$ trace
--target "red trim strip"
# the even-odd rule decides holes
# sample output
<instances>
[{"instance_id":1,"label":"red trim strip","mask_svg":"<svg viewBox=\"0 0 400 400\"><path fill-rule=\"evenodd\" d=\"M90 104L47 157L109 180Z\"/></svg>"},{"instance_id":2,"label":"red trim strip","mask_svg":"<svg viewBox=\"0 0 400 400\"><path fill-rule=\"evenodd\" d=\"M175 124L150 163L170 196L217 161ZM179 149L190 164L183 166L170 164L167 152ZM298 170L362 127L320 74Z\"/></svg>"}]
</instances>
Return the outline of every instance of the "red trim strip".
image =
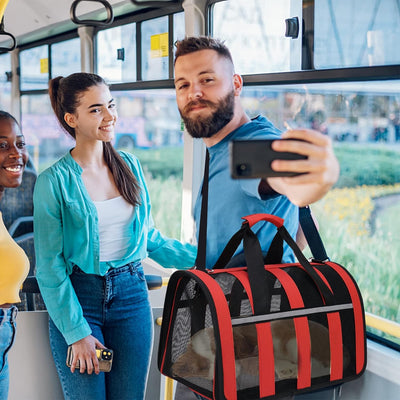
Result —
<instances>
[{"instance_id":1,"label":"red trim strip","mask_svg":"<svg viewBox=\"0 0 400 400\"><path fill-rule=\"evenodd\" d=\"M365 363L365 325L363 309L358 289L357 289L353 280L344 268L337 264L332 262L327 262L326 264L332 267L340 276L344 282L350 294L351 300L353 305L355 330L356 363L356 373L358 374L364 369Z\"/></svg>"},{"instance_id":2,"label":"red trim strip","mask_svg":"<svg viewBox=\"0 0 400 400\"><path fill-rule=\"evenodd\" d=\"M342 326L339 312L327 314L329 334L330 352L330 381L338 380L343 378L343 345ZM321 271L315 268L315 270L333 294L333 291L328 281Z\"/></svg>"},{"instance_id":3,"label":"red trim strip","mask_svg":"<svg viewBox=\"0 0 400 400\"><path fill-rule=\"evenodd\" d=\"M177 292L176 287L177 289L179 285L182 279L183 278L179 278L176 283L175 286L173 301L171 306L171 310L173 310L175 309L176 297ZM161 367L161 371L163 374L165 360L167 349L168 346L165 346L162 360ZM169 341L170 332L172 324L172 319L170 318L168 327L167 332L166 339L166 343L170 342Z\"/></svg>"},{"instance_id":4,"label":"red trim strip","mask_svg":"<svg viewBox=\"0 0 400 400\"><path fill-rule=\"evenodd\" d=\"M329 334L330 350L330 381L338 380L343 378L343 345L342 328L340 316L339 312L335 312L333 313L329 313L327 314Z\"/></svg>"},{"instance_id":5,"label":"red trim strip","mask_svg":"<svg viewBox=\"0 0 400 400\"><path fill-rule=\"evenodd\" d=\"M298 359L298 371L297 388L300 389L312 386L311 385L311 345L308 321L308 317L300 317L292 319L294 320L297 341ZM293 280L283 269L275 269L273 270L269 270L281 283L287 295L291 309L301 308L304 307L304 302L295 282Z\"/></svg>"},{"instance_id":6,"label":"red trim strip","mask_svg":"<svg viewBox=\"0 0 400 400\"><path fill-rule=\"evenodd\" d=\"M276 390L275 385L275 364L273 346L273 339L271 329L271 325L270 321L265 323L256 324L257 330L257 337L259 348L259 386L260 398L274 395Z\"/></svg>"},{"instance_id":7,"label":"red trim strip","mask_svg":"<svg viewBox=\"0 0 400 400\"><path fill-rule=\"evenodd\" d=\"M274 362L273 341L270 322L256 324L259 358L259 398L270 396L275 394L275 369ZM236 277L242 284L248 296L250 304L254 313L253 301L250 284L248 278L248 273L245 271L234 271L234 270L229 273Z\"/></svg>"},{"instance_id":8,"label":"red trim strip","mask_svg":"<svg viewBox=\"0 0 400 400\"><path fill-rule=\"evenodd\" d=\"M207 287L214 301L220 337L223 379L224 389L224 393L227 400L237 400L236 377L233 332L231 323L227 323L227 319L229 315L229 308L224 293L219 285L208 273L198 270L192 270L191 272L200 278ZM214 375L214 385L215 383L215 373Z\"/></svg>"}]
</instances>

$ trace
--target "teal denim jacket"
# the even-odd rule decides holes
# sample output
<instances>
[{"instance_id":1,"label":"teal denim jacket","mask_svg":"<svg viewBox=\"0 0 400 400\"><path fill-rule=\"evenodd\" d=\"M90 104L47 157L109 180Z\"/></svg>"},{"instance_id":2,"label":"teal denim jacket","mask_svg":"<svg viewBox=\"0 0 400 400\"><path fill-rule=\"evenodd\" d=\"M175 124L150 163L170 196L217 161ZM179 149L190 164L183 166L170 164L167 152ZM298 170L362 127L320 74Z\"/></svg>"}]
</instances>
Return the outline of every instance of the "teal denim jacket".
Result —
<instances>
[{"instance_id":1,"label":"teal denim jacket","mask_svg":"<svg viewBox=\"0 0 400 400\"><path fill-rule=\"evenodd\" d=\"M82 310L69 278L75 264L86 273L103 276L110 268L117 268L131 262L140 261L148 256L165 267L184 269L194 266L196 254L196 247L189 244L183 244L177 240L164 237L154 226L152 217L150 200L140 162L133 156L124 152L119 152L137 178L141 188L140 197L141 204L136 207L134 217L131 224L132 240L126 256L121 260L109 262L100 262L98 220L96 208L87 192L81 177L82 169L69 153L38 176L34 192L34 231L37 277L42 296L50 316L66 340L69 345L91 334L91 330L83 315Z\"/></svg>"}]
</instances>

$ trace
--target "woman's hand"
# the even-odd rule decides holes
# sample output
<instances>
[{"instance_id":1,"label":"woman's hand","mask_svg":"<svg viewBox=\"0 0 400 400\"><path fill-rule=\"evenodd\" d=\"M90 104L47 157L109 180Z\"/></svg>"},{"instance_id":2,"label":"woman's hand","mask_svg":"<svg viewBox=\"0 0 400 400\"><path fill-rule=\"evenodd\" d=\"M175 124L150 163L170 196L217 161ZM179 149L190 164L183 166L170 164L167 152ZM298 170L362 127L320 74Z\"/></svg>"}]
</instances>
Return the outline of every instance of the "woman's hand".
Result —
<instances>
[{"instance_id":1,"label":"woman's hand","mask_svg":"<svg viewBox=\"0 0 400 400\"><path fill-rule=\"evenodd\" d=\"M79 360L79 369L80 373L84 373L85 371L89 374L93 374L93 370L98 375L100 371L99 366L99 362L96 353L96 348L106 348L103 344L93 336L90 335L72 344L73 357L70 370L74 373L76 366L77 361Z\"/></svg>"}]
</instances>

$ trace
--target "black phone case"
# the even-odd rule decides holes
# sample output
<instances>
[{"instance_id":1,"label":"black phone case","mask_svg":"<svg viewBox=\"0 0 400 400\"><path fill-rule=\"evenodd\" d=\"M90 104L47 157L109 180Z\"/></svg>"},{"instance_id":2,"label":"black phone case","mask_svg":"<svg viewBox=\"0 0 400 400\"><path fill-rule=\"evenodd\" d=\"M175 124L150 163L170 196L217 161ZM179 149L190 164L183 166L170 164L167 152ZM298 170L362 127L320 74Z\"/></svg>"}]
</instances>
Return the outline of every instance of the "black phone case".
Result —
<instances>
[{"instance_id":1,"label":"black phone case","mask_svg":"<svg viewBox=\"0 0 400 400\"><path fill-rule=\"evenodd\" d=\"M277 152L271 149L271 143L275 140L234 140L230 142L231 177L235 179L246 179L272 177L287 177L299 175L301 173L287 172L279 172L271 170L271 162L276 159L285 160L293 160L306 159L306 156L300 154L289 152ZM277 140L290 140L288 139L274 139Z\"/></svg>"}]
</instances>

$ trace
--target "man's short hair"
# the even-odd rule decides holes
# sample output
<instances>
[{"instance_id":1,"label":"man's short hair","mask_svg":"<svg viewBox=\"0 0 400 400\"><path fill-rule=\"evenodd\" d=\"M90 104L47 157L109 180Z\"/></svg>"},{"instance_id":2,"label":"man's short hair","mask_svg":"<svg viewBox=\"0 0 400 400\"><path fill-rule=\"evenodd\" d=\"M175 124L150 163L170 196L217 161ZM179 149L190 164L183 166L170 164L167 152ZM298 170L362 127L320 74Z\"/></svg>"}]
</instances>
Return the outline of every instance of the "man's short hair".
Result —
<instances>
[{"instance_id":1,"label":"man's short hair","mask_svg":"<svg viewBox=\"0 0 400 400\"><path fill-rule=\"evenodd\" d=\"M195 37L186 37L185 39L179 40L175 42L176 50L175 55L175 59L174 63L176 63L177 58L181 56L202 50L212 50L216 51L219 55L229 60L233 64L233 60L230 52L224 42L218 39L205 36L197 36Z\"/></svg>"}]
</instances>

